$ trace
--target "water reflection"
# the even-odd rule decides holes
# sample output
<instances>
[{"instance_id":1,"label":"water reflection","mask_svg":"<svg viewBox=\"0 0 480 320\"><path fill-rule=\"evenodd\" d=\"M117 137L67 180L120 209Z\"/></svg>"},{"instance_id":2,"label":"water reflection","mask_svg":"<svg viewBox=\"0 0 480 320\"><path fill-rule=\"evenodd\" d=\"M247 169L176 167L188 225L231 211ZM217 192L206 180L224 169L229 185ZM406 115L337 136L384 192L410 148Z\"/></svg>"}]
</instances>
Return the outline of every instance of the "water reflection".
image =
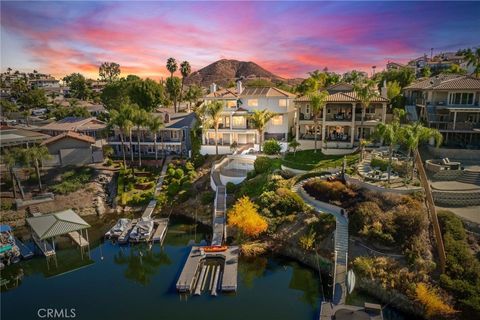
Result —
<instances>
[{"instance_id":1,"label":"water reflection","mask_svg":"<svg viewBox=\"0 0 480 320\"><path fill-rule=\"evenodd\" d=\"M239 275L244 284L248 288L253 288L254 284L254 279L262 277L267 267L268 263L268 259L264 257L258 257L254 258L242 258L238 266Z\"/></svg>"},{"instance_id":2,"label":"water reflection","mask_svg":"<svg viewBox=\"0 0 480 320\"><path fill-rule=\"evenodd\" d=\"M320 298L319 290L320 288L320 283L316 274L312 271L306 268L302 268L294 267L293 270L291 279L289 284L289 288L297 290L303 291L303 295L301 296L300 300L314 307L316 306Z\"/></svg>"},{"instance_id":3,"label":"water reflection","mask_svg":"<svg viewBox=\"0 0 480 320\"><path fill-rule=\"evenodd\" d=\"M159 271L159 267L163 265L170 265L172 262L164 250L151 250L145 245L138 245L134 246L131 246L127 249L123 247L114 255L114 263L120 265L126 265L127 267L124 272L124 276L127 278L145 286L150 284L153 275L154 275Z\"/></svg>"}]
</instances>

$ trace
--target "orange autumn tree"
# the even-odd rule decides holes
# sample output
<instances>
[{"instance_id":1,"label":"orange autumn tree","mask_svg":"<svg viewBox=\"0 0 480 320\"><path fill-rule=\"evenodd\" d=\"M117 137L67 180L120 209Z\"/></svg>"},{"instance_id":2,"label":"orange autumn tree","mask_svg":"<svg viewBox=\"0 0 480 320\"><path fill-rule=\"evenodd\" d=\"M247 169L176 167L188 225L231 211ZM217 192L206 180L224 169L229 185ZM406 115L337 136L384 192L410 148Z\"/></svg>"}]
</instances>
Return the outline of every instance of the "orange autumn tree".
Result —
<instances>
[{"instance_id":1,"label":"orange autumn tree","mask_svg":"<svg viewBox=\"0 0 480 320\"><path fill-rule=\"evenodd\" d=\"M437 292L434 288L430 288L424 283L419 283L416 287L415 294L416 292L416 298L424 307L425 311L425 315L427 319L438 319L447 318L456 312L451 306L447 304Z\"/></svg>"},{"instance_id":2,"label":"orange autumn tree","mask_svg":"<svg viewBox=\"0 0 480 320\"><path fill-rule=\"evenodd\" d=\"M244 234L250 237L256 237L263 232L267 230L268 224L266 220L258 213L257 206L252 202L248 196L245 196L239 199L238 199L234 206L229 210L228 215L228 225L235 227L239 230L240 236Z\"/></svg>"}]
</instances>

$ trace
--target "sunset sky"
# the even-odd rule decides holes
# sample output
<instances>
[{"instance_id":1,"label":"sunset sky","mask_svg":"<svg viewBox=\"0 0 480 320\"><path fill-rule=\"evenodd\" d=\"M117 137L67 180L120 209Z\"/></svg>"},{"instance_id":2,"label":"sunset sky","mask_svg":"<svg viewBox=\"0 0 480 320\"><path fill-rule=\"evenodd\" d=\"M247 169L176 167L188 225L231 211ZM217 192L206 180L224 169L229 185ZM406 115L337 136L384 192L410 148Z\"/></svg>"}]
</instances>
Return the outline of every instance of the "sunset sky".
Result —
<instances>
[{"instance_id":1,"label":"sunset sky","mask_svg":"<svg viewBox=\"0 0 480 320\"><path fill-rule=\"evenodd\" d=\"M77 71L94 78L98 77L98 65L104 61L114 61L121 65L122 75L135 74L144 77L158 78L166 75L165 60L172 55L179 61L188 60L194 71L221 58L252 61L283 77L304 77L306 72L327 67L332 71L343 72L352 69L370 71L373 65L382 70L388 60L404 62L426 53L433 47L435 53L480 45L480 2L207 2L110 2L98 1L76 2L7 2L1 1L1 67L3 72L7 67L24 71L38 70L58 76Z\"/></svg>"}]
</instances>

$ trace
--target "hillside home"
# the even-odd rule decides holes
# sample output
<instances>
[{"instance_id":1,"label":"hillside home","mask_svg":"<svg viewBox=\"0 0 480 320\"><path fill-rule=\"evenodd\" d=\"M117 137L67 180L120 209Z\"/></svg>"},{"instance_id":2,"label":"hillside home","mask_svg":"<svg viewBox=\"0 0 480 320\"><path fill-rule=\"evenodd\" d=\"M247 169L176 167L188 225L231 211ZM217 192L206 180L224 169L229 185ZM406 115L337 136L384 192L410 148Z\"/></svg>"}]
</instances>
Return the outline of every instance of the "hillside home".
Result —
<instances>
[{"instance_id":1,"label":"hillside home","mask_svg":"<svg viewBox=\"0 0 480 320\"><path fill-rule=\"evenodd\" d=\"M276 114L267 124L264 134L263 141L270 139L274 139L283 142L287 142L289 134L294 134L294 128L295 108L294 103L295 95L274 87L248 87L244 88L241 81L238 81L235 88L217 89L216 85L212 84L209 94L205 96L204 103L208 104L214 101L221 101L224 106L217 139L214 128L209 128L203 132L201 153L206 154L211 154L215 153L215 140L218 139L219 153L226 154L232 152L230 147L234 142L240 147L249 145L258 147L260 140L259 134L250 121L250 117L254 110L268 110Z\"/></svg>"},{"instance_id":2,"label":"hillside home","mask_svg":"<svg viewBox=\"0 0 480 320\"><path fill-rule=\"evenodd\" d=\"M328 94L326 101L326 105L319 117L318 128L314 127L314 115L311 106L311 100L308 95L297 98L295 102L298 112L298 117L295 135L303 150L314 148L315 128L317 136L317 147L322 149L324 153L330 153L345 154L353 152L359 144L361 138L369 139L372 135L376 126L380 123L385 123L386 120L388 99L380 95L372 100L371 104L365 111L365 117L362 125L362 108L361 103L353 89L352 85L345 83L340 83L327 88Z\"/></svg>"},{"instance_id":3,"label":"hillside home","mask_svg":"<svg viewBox=\"0 0 480 320\"><path fill-rule=\"evenodd\" d=\"M95 143L95 138L75 132L70 131L51 137L40 144L46 146L51 156L51 158L43 162L43 165L48 166L58 166L77 165L75 166L83 165L95 162L103 162L103 157L100 150L96 151L94 156L93 144Z\"/></svg>"},{"instance_id":4,"label":"hillside home","mask_svg":"<svg viewBox=\"0 0 480 320\"><path fill-rule=\"evenodd\" d=\"M471 76L448 74L444 74L437 76L422 80L412 84L404 89L404 95L407 100L406 111L407 109L409 119L413 121L420 119L427 123L428 127L438 129L444 137L444 144L452 147L469 148L480 148L480 79Z\"/></svg>"}]
</instances>

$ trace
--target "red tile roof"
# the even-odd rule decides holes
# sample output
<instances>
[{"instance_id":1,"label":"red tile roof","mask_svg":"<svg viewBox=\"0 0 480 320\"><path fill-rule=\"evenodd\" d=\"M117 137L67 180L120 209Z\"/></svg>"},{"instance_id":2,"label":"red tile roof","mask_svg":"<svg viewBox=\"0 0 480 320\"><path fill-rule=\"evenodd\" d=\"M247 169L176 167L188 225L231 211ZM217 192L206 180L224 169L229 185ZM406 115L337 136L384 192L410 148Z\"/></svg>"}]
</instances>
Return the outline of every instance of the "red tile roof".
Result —
<instances>
[{"instance_id":1,"label":"red tile roof","mask_svg":"<svg viewBox=\"0 0 480 320\"><path fill-rule=\"evenodd\" d=\"M95 139L92 137L75 132L71 131L69 131L56 136L54 136L42 142L41 145L47 145L64 138L70 138L86 142L91 144L95 144Z\"/></svg>"}]
</instances>

